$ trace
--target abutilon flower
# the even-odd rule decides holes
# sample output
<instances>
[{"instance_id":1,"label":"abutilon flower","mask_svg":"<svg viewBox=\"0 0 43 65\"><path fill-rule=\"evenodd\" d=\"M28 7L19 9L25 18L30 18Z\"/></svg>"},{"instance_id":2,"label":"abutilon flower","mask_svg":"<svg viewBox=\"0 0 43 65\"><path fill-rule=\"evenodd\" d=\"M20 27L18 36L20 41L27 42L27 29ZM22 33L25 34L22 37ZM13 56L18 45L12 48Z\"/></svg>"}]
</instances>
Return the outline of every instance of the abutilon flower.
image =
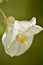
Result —
<instances>
[{"instance_id":1,"label":"abutilon flower","mask_svg":"<svg viewBox=\"0 0 43 65\"><path fill-rule=\"evenodd\" d=\"M34 35L39 33L39 32L43 30L43 28L37 25L36 24L36 18L34 17L29 21L20 21L16 20L11 16L7 18L6 18L4 22L4 23L6 26L6 30L2 37L2 43L4 47L5 52L12 57L14 56L18 56L21 55L25 52L31 47L33 40Z\"/></svg>"}]
</instances>

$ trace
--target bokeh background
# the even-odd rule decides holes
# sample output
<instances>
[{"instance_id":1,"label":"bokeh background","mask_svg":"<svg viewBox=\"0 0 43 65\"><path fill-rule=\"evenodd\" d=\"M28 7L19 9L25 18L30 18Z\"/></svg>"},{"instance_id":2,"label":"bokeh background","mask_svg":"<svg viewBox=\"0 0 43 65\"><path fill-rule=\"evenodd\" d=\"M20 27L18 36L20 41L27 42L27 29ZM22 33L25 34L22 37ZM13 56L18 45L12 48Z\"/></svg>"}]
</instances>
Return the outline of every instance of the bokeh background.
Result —
<instances>
[{"instance_id":1,"label":"bokeh background","mask_svg":"<svg viewBox=\"0 0 43 65\"><path fill-rule=\"evenodd\" d=\"M6 54L5 53L4 48L1 41L2 36L4 32L2 23L3 19L3 17L0 12L0 65L43 65L43 32L40 33L34 36L33 44L32 45L30 49L28 50L27 51L27 52L20 56L16 57L15 56L11 58L11 57ZM37 24L43 27L43 0L8 0L8 2L6 2L0 3L0 7L4 12L7 17L9 16L13 16L16 18L14 19L21 20L29 20L34 16L35 16L37 20Z\"/></svg>"}]
</instances>

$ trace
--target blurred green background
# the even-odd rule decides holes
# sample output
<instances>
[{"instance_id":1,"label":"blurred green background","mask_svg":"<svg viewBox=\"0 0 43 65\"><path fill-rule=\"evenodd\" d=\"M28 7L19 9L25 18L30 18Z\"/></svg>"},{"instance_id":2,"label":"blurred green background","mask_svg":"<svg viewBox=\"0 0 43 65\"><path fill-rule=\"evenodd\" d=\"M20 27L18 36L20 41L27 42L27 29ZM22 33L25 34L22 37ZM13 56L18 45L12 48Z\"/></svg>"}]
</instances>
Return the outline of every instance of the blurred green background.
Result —
<instances>
[{"instance_id":1,"label":"blurred green background","mask_svg":"<svg viewBox=\"0 0 43 65\"><path fill-rule=\"evenodd\" d=\"M1 39L2 36L4 31L3 28L2 24L3 18L3 17L0 12L0 65L43 65L43 32L39 33L40 34L35 35L32 46L31 47L27 52L20 56L11 58L11 57L6 54L5 55L4 49L2 44ZM13 16L16 18L14 19L23 20L29 20L34 16L35 16L37 20L37 24L43 27L43 0L8 0L8 2L4 2L3 0L3 3L0 3L0 7L4 12L6 15L7 16Z\"/></svg>"}]
</instances>

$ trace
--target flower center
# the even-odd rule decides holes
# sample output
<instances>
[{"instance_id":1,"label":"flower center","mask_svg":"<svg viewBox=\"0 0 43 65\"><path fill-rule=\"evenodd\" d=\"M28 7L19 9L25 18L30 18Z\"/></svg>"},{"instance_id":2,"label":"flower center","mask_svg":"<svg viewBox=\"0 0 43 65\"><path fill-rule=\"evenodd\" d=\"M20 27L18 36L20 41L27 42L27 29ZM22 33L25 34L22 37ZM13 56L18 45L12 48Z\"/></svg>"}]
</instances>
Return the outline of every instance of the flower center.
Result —
<instances>
[{"instance_id":1,"label":"flower center","mask_svg":"<svg viewBox=\"0 0 43 65\"><path fill-rule=\"evenodd\" d=\"M22 43L26 40L26 37L23 35L18 35L19 42Z\"/></svg>"},{"instance_id":2,"label":"flower center","mask_svg":"<svg viewBox=\"0 0 43 65\"><path fill-rule=\"evenodd\" d=\"M20 43L23 43L28 44L28 43L27 39L25 35L18 35L18 39Z\"/></svg>"}]
</instances>

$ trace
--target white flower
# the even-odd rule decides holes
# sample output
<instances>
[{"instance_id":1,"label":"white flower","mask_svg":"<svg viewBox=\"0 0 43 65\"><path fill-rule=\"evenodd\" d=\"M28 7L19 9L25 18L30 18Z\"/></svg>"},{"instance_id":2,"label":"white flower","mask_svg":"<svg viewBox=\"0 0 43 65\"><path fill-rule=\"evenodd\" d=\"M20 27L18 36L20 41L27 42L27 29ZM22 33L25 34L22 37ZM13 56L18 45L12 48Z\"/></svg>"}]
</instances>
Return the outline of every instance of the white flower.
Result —
<instances>
[{"instance_id":1,"label":"white flower","mask_svg":"<svg viewBox=\"0 0 43 65\"><path fill-rule=\"evenodd\" d=\"M43 30L43 28L37 25L36 24L36 18L34 17L29 21L21 21L15 20L13 26L9 26L7 30L9 31L7 33L7 31L3 34L2 39L2 43L4 47L6 53L12 57L14 56L18 56L22 54L29 49L32 44L33 39L34 35L38 33L42 30Z\"/></svg>"}]
</instances>

